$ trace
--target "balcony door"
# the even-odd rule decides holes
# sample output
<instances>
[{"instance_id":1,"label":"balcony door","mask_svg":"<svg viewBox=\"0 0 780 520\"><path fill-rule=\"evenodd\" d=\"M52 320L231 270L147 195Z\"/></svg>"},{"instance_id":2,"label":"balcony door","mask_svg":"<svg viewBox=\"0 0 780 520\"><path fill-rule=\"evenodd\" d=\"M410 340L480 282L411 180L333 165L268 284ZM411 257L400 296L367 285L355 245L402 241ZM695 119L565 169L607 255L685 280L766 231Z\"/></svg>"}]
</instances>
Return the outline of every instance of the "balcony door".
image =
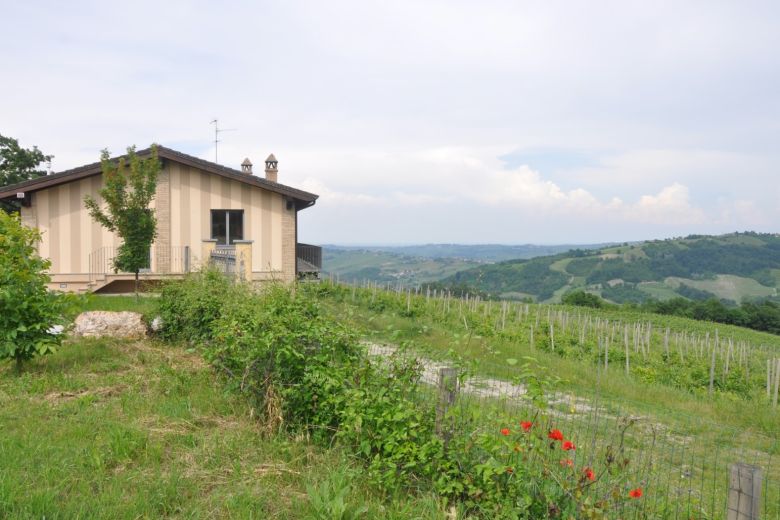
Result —
<instances>
[{"instance_id":1,"label":"balcony door","mask_svg":"<svg viewBox=\"0 0 780 520\"><path fill-rule=\"evenodd\" d=\"M235 241L244 239L244 210L211 210L211 238L217 240L217 247L226 247L235 245Z\"/></svg>"}]
</instances>

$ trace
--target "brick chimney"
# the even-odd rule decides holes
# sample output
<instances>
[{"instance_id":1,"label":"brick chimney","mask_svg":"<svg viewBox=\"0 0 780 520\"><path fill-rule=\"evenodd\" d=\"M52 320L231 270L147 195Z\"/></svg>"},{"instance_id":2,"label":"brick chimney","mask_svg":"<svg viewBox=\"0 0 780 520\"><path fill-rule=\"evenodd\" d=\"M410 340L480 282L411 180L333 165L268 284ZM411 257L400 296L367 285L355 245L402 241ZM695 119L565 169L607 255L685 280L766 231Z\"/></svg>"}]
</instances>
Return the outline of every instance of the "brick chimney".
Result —
<instances>
[{"instance_id":1,"label":"brick chimney","mask_svg":"<svg viewBox=\"0 0 780 520\"><path fill-rule=\"evenodd\" d=\"M249 158L245 158L243 162L241 164L241 168L242 172L248 175L252 175L252 163Z\"/></svg>"},{"instance_id":2,"label":"brick chimney","mask_svg":"<svg viewBox=\"0 0 780 520\"><path fill-rule=\"evenodd\" d=\"M278 182L278 162L274 155L270 154L265 162L266 167L265 172L266 176L266 180L273 182Z\"/></svg>"}]
</instances>

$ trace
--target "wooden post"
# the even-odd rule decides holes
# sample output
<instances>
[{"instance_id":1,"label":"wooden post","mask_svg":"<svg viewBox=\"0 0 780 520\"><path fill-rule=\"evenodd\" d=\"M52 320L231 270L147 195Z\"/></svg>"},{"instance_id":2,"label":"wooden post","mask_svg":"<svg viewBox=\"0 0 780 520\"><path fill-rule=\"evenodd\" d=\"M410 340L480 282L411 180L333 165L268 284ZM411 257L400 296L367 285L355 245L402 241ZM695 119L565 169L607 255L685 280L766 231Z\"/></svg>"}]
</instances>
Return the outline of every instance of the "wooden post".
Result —
<instances>
[{"instance_id":1,"label":"wooden post","mask_svg":"<svg viewBox=\"0 0 780 520\"><path fill-rule=\"evenodd\" d=\"M709 380L709 386L708 393L711 394L714 392L714 376L715 372L716 352L715 347L711 351L711 362Z\"/></svg>"},{"instance_id":2,"label":"wooden post","mask_svg":"<svg viewBox=\"0 0 780 520\"><path fill-rule=\"evenodd\" d=\"M436 433L447 442L452 434L451 429L446 424L446 418L448 410L455 402L459 388L458 372L456 368L448 367L439 368L437 385L438 391L438 401L436 409Z\"/></svg>"},{"instance_id":3,"label":"wooden post","mask_svg":"<svg viewBox=\"0 0 780 520\"><path fill-rule=\"evenodd\" d=\"M762 487L762 476L760 467L740 463L730 465L730 473L727 510L727 520L758 520L760 516L760 503Z\"/></svg>"},{"instance_id":4,"label":"wooden post","mask_svg":"<svg viewBox=\"0 0 780 520\"><path fill-rule=\"evenodd\" d=\"M776 361L775 371L774 378L774 391L772 403L772 407L777 407L778 401L778 395L780 392L780 357Z\"/></svg>"},{"instance_id":5,"label":"wooden post","mask_svg":"<svg viewBox=\"0 0 780 520\"><path fill-rule=\"evenodd\" d=\"M549 329L551 345L551 350L553 351L555 350L554 333L554 327L552 322L549 322Z\"/></svg>"}]
</instances>

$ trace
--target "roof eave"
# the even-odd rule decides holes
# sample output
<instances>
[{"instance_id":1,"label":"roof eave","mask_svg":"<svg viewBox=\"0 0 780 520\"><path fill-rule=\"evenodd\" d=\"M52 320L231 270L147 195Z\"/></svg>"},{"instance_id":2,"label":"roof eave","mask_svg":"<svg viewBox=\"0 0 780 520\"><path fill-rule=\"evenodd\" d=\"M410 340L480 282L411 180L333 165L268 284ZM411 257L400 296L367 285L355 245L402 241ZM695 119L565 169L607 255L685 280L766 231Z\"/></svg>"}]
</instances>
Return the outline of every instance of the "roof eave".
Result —
<instances>
[{"instance_id":1,"label":"roof eave","mask_svg":"<svg viewBox=\"0 0 780 520\"><path fill-rule=\"evenodd\" d=\"M190 166L234 180L282 194L304 202L310 202L312 206L317 199L318 195L253 176L249 176L245 173L188 155L162 146L158 146L158 157L164 160L169 160ZM101 164L98 162L51 175L40 177L12 185L0 187L0 199L15 198L17 193L24 192L32 192L61 184L71 182L102 173ZM136 152L140 156L146 156L151 155L151 147ZM123 156L119 156L111 159L113 161Z\"/></svg>"}]
</instances>

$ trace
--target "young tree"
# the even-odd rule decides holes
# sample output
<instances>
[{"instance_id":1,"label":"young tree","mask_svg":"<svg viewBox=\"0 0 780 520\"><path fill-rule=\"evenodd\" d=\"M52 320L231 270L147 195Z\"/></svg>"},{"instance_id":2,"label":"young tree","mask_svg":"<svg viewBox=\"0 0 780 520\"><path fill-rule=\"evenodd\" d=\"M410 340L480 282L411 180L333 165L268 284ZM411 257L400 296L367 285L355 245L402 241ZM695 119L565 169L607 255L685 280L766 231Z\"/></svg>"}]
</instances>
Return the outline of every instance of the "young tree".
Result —
<instances>
[{"instance_id":1,"label":"young tree","mask_svg":"<svg viewBox=\"0 0 780 520\"><path fill-rule=\"evenodd\" d=\"M115 272L121 271L135 273L135 292L138 297L139 270L149 266L151 245L156 237L156 219L153 211L149 206L155 195L157 179L161 167L158 157L156 145L152 145L151 157L144 159L139 158L135 152L135 147L127 147L127 157L120 158L117 163L111 163L107 149L102 151L101 160L104 182L104 187L98 192L106 205L106 210L102 209L96 200L90 196L85 196L85 204L93 219L109 230L116 233L122 241L113 263Z\"/></svg>"},{"instance_id":2,"label":"young tree","mask_svg":"<svg viewBox=\"0 0 780 520\"><path fill-rule=\"evenodd\" d=\"M10 215L0 211L0 359L12 359L16 361L17 369L21 369L22 363L35 356L51 353L60 344L61 336L53 331L54 325L64 325L66 312L69 299L63 295L49 292L46 285L50 280L46 272L50 265L49 261L38 256L35 246L40 239L39 231L22 226L18 215Z\"/></svg>"},{"instance_id":3,"label":"young tree","mask_svg":"<svg viewBox=\"0 0 780 520\"><path fill-rule=\"evenodd\" d=\"M54 156L44 154L35 146L31 149L25 149L21 147L16 139L0 135L0 186L5 186L21 182L45 175L45 171L39 168L42 163L50 160ZM0 209L8 213L19 211L19 202L14 201L0 201Z\"/></svg>"}]
</instances>

